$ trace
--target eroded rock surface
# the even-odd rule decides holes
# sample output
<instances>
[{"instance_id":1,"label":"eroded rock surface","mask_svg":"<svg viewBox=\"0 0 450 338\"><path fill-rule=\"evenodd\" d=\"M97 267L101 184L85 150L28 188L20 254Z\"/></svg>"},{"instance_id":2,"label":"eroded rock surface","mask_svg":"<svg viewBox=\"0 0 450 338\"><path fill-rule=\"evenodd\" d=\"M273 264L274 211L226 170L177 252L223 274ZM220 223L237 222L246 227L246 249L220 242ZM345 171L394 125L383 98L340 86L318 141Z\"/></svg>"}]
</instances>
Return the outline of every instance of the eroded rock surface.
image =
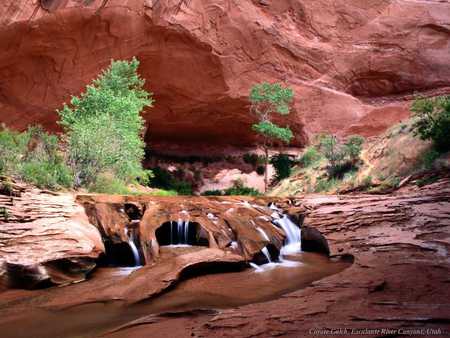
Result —
<instances>
[{"instance_id":1,"label":"eroded rock surface","mask_svg":"<svg viewBox=\"0 0 450 338\"><path fill-rule=\"evenodd\" d=\"M141 61L140 73L148 80L147 88L155 93L156 105L145 117L149 126L148 137L154 148L185 144L190 150L197 143L200 154L205 145L247 145L254 142L250 127L252 119L248 113L247 95L252 84L261 81L282 81L294 88L297 99L289 123L295 132L297 144L302 144L308 133L320 131L374 135L408 115L407 102L415 92L432 95L449 92L450 5L447 1L341 0L330 3L326 0L304 2L299 0L261 1L204 0L194 1L170 0L148 1L141 0L43 1L7 0L0 5L0 121L20 130L33 123L41 123L53 130L56 126L56 109L73 94L78 94L112 59L138 57Z\"/></svg>"},{"instance_id":2,"label":"eroded rock surface","mask_svg":"<svg viewBox=\"0 0 450 338\"><path fill-rule=\"evenodd\" d=\"M145 262L149 263L158 259L162 238L158 239L158 228L166 232L160 236L174 237L178 235L177 223L189 222L193 227L197 227L195 236L197 241L203 242L205 246L229 251L242 256L246 260L252 260L266 245L271 244L279 251L282 246L285 235L282 229L272 224L272 211L267 206L268 201L264 199L240 197L183 197L119 196L95 195L79 195L76 200L84 206L91 222L97 226L102 234L113 241L120 242L128 241L127 233L133 229L137 232L141 249L145 258ZM129 210L135 210L137 219L133 220ZM182 227L183 236L186 228ZM171 244L180 244L177 241Z\"/></svg>"},{"instance_id":3,"label":"eroded rock surface","mask_svg":"<svg viewBox=\"0 0 450 338\"><path fill-rule=\"evenodd\" d=\"M76 203L73 194L58 194L33 188L29 186L13 183L8 183L8 195L0 194L0 205L2 212L0 219L0 274L4 283L13 287L32 287L44 282L50 282L56 284L63 284L83 280L88 272L95 268L95 260L104 250L102 239L97 229L89 222L82 206Z\"/></svg>"},{"instance_id":4,"label":"eroded rock surface","mask_svg":"<svg viewBox=\"0 0 450 338\"><path fill-rule=\"evenodd\" d=\"M113 337L143 337L150 332L158 332L159 336L230 337L264 337L275 336L292 337L320 335L323 329L345 329L349 331L334 331L334 337L349 337L353 330L374 330L362 332L365 337L398 336L399 329L407 330L419 328L432 331L436 336L445 337L450 327L450 290L448 286L450 271L449 251L450 215L450 181L442 180L417 192L387 196L306 196L302 198L286 200L285 205L301 205L307 210L305 224L314 226L327 236L332 253L352 253L356 263L341 273L316 282L306 289L289 294L270 302L245 306L210 314L200 313L186 317L157 316L108 336ZM391 333L375 331L380 328L392 329Z\"/></svg>"}]
</instances>

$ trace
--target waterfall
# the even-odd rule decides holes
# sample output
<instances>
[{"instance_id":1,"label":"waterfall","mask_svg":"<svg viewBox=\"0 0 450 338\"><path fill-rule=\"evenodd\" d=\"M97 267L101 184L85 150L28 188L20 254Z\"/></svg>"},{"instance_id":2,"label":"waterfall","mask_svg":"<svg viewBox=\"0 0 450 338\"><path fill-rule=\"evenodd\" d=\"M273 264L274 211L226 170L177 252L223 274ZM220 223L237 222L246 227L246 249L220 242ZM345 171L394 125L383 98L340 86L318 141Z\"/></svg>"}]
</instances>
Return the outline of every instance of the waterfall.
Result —
<instances>
[{"instance_id":1,"label":"waterfall","mask_svg":"<svg viewBox=\"0 0 450 338\"><path fill-rule=\"evenodd\" d=\"M136 245L134 241L133 235L130 235L128 229L129 228L125 228L125 235L127 236L128 240L127 242L133 254L134 259L135 263L135 266L140 266L141 264L140 256Z\"/></svg>"},{"instance_id":2,"label":"waterfall","mask_svg":"<svg viewBox=\"0 0 450 338\"><path fill-rule=\"evenodd\" d=\"M301 230L296 224L291 221L287 215L285 215L281 218L273 221L280 226L284 231L286 235L286 240L285 244L280 251L281 255L296 253L301 252Z\"/></svg>"},{"instance_id":3,"label":"waterfall","mask_svg":"<svg viewBox=\"0 0 450 338\"><path fill-rule=\"evenodd\" d=\"M189 227L189 221L185 221L184 224L184 240L185 244L188 244Z\"/></svg>"},{"instance_id":4,"label":"waterfall","mask_svg":"<svg viewBox=\"0 0 450 338\"><path fill-rule=\"evenodd\" d=\"M189 230L190 224L189 220L183 221L182 219L178 219L177 224L177 243L174 243L174 241L172 235L172 222L171 225L171 245L188 245L189 237Z\"/></svg>"},{"instance_id":5,"label":"waterfall","mask_svg":"<svg viewBox=\"0 0 450 338\"><path fill-rule=\"evenodd\" d=\"M129 239L128 243L133 253L134 258L135 262L135 266L139 266L141 265L139 253L137 248L133 240Z\"/></svg>"},{"instance_id":6,"label":"waterfall","mask_svg":"<svg viewBox=\"0 0 450 338\"><path fill-rule=\"evenodd\" d=\"M269 252L267 248L268 247L264 247L261 251L265 256L269 263L272 263L271 257Z\"/></svg>"}]
</instances>

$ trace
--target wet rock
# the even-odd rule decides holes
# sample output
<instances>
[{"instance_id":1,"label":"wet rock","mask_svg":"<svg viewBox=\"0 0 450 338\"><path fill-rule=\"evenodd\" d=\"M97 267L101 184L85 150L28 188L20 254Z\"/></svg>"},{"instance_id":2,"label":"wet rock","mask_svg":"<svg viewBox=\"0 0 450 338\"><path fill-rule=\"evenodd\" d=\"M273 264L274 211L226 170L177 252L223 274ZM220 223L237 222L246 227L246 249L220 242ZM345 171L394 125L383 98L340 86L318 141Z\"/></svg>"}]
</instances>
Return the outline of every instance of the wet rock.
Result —
<instances>
[{"instance_id":1,"label":"wet rock","mask_svg":"<svg viewBox=\"0 0 450 338\"><path fill-rule=\"evenodd\" d=\"M201 245L233 252L240 255L247 260L252 260L255 256L260 254L262 249L271 243L274 259L278 256L277 252L281 249L285 236L284 232L271 223L272 210L266 208L266 203L254 198L236 197L215 197L211 198L197 197L108 196L104 195L79 195L76 200L84 206L91 222L97 226L104 237L116 243L128 241L127 229L135 227L139 241L139 249L144 257L147 264L158 260L160 253L160 245L181 244ZM126 214L125 206L131 203L139 210L145 210L140 220L133 223Z\"/></svg>"},{"instance_id":2,"label":"wet rock","mask_svg":"<svg viewBox=\"0 0 450 338\"><path fill-rule=\"evenodd\" d=\"M317 229L307 226L302 226L302 230L301 245L303 251L310 252L325 253L323 254L329 255L330 251L327 240Z\"/></svg>"}]
</instances>

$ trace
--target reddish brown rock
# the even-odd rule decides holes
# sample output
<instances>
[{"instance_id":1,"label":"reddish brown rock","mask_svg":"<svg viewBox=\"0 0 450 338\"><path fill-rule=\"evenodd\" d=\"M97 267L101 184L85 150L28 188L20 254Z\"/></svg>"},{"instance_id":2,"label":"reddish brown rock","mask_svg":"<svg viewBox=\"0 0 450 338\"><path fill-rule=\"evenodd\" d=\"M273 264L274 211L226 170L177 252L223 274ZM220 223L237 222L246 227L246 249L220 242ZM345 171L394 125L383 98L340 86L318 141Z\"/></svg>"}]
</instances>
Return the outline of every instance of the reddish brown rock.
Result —
<instances>
[{"instance_id":1,"label":"reddish brown rock","mask_svg":"<svg viewBox=\"0 0 450 338\"><path fill-rule=\"evenodd\" d=\"M168 226L172 221L172 231L176 233L176 222L181 221L188 221L195 228L197 245L201 245L233 252L240 255L246 260L251 260L270 242L278 251L282 246L285 235L282 230L271 223L273 211L266 207L267 203L264 199L241 197L200 197L186 196L168 197L132 196L83 195L79 195L76 200L83 205L92 223L98 227L103 236L110 239L114 242L123 242L128 241L127 231L136 231L146 264L159 259L161 241L165 241L164 237L169 236L173 237ZM127 213L127 208L138 210L138 219L132 220ZM265 233L269 241L264 238L261 231ZM158 240L158 230L161 236Z\"/></svg>"},{"instance_id":2,"label":"reddish brown rock","mask_svg":"<svg viewBox=\"0 0 450 338\"><path fill-rule=\"evenodd\" d=\"M0 219L0 274L3 283L11 287L21 287L30 288L45 282L56 284L64 284L84 280L86 276L95 266L95 260L104 249L100 234L96 228L90 224L82 207L76 203L72 193L60 194L40 190L24 185L9 183L12 187L11 196L0 194L0 206L4 211Z\"/></svg>"},{"instance_id":3,"label":"reddish brown rock","mask_svg":"<svg viewBox=\"0 0 450 338\"><path fill-rule=\"evenodd\" d=\"M288 199L283 203L303 205L308 211L304 224L313 225L328 237L331 253L352 253L355 258L354 265L340 273L313 283L310 287L283 296L277 300L211 313L174 317L164 316L156 317L107 336L146 337L149 333L160 332L159 336L202 337L268 337L273 336L294 337L314 335L318 336L331 329L335 337L347 337L361 331L365 337L396 336L418 328L434 332L435 336L444 337L448 334L450 319L449 259L450 207L450 181L442 180L419 191L393 195L373 196L330 196L312 195L299 199ZM412 336L422 336L410 331ZM383 333L380 329L390 330Z\"/></svg>"},{"instance_id":4,"label":"reddish brown rock","mask_svg":"<svg viewBox=\"0 0 450 338\"><path fill-rule=\"evenodd\" d=\"M381 1L339 0L330 5L326 0L307 2L296 0L266 1L191 1L171 0L149 1L140 0L46 1L5 0L0 6L0 122L21 130L31 123L41 123L53 130L56 126L56 109L73 94L78 94L91 79L113 59L137 56L141 61L140 73L148 80L147 87L155 93L156 106L145 115L149 126L147 138L155 147L170 144L184 144L189 147L226 144L247 145L252 142L247 97L251 85L260 81L282 81L294 88L297 99L289 124L295 131L297 145L303 143L307 134L319 131L373 135L408 115L407 102L413 92L448 93L450 84L449 55L450 4L445 1Z\"/></svg>"}]
</instances>

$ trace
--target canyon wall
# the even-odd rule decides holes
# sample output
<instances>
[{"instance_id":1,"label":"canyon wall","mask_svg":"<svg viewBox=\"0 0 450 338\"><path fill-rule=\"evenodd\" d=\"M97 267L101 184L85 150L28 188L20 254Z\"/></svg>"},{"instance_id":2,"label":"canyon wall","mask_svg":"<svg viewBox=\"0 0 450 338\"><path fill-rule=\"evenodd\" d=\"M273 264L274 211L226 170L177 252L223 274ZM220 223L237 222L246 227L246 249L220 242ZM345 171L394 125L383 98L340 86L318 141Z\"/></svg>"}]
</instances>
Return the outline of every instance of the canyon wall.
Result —
<instances>
[{"instance_id":1,"label":"canyon wall","mask_svg":"<svg viewBox=\"0 0 450 338\"><path fill-rule=\"evenodd\" d=\"M57 130L55 110L81 91L112 59L126 59L136 56L141 62L140 73L147 81L146 87L155 94L156 104L144 114L148 124L147 139L154 147L174 144L243 145L251 145L253 137L249 127L253 120L248 111L248 92L253 83L264 81L281 81L295 89L296 101L288 124L295 130L297 146L303 144L311 134L322 130L341 134L360 133L366 136L375 135L407 116L409 102L415 93L430 95L450 92L450 1L376 0L322 0L310 1L288 0L5 0L0 5L0 122L20 130L32 123L40 123L50 130Z\"/></svg>"}]
</instances>

